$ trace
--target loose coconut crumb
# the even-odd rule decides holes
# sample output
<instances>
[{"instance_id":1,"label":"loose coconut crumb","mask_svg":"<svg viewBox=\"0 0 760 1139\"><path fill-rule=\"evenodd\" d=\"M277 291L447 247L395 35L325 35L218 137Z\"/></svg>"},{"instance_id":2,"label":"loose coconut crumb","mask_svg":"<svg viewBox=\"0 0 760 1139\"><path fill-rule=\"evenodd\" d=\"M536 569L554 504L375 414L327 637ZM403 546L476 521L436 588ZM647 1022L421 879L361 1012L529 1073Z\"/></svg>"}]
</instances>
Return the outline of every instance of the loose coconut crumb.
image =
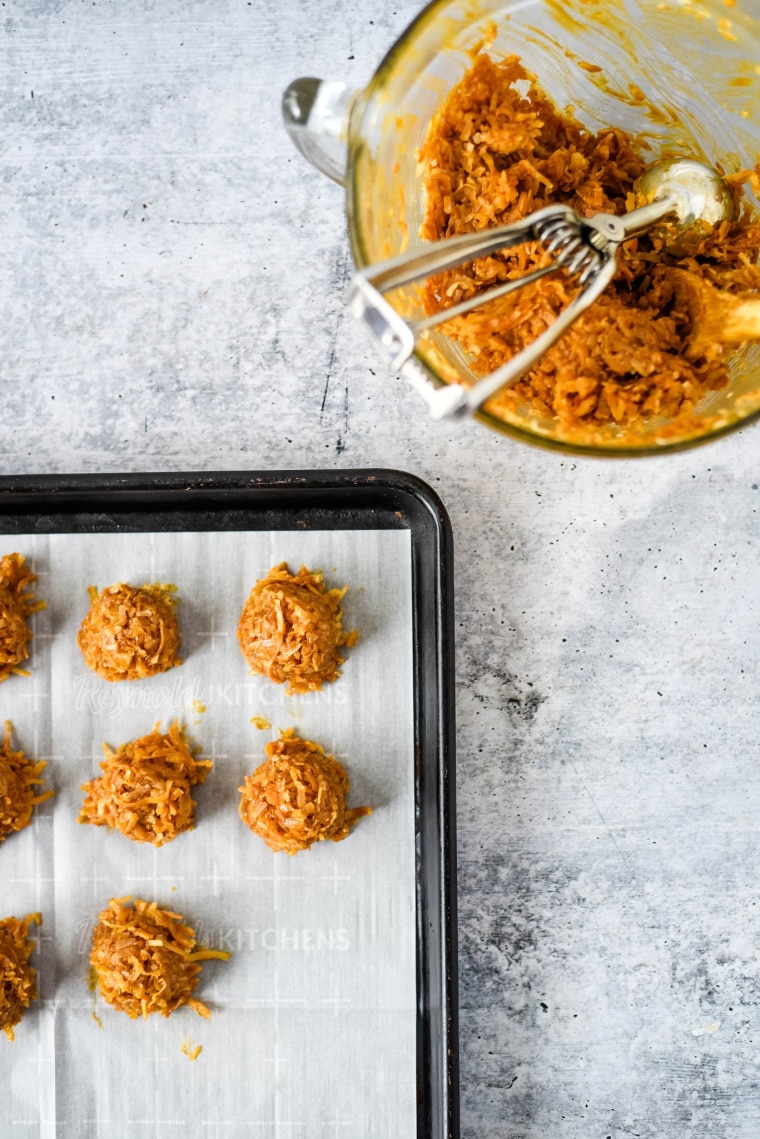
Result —
<instances>
[{"instance_id":1,"label":"loose coconut crumb","mask_svg":"<svg viewBox=\"0 0 760 1139\"><path fill-rule=\"evenodd\" d=\"M29 926L34 923L40 925L42 921L41 913L34 913L21 920L11 917L0 920L0 1026L9 1041L14 1041L14 1028L21 1020L25 1011L38 996L35 982L36 970L29 965L29 959L34 949L34 941L28 940Z\"/></svg>"},{"instance_id":2,"label":"loose coconut crumb","mask_svg":"<svg viewBox=\"0 0 760 1139\"><path fill-rule=\"evenodd\" d=\"M366 806L350 809L345 806L350 786L345 770L333 756L327 754L319 744L298 738L292 728L282 732L279 739L266 745L267 760L241 786L240 816L252 831L263 839L271 849L293 855L319 841L329 840L337 842L345 838L358 819L373 812Z\"/></svg>"},{"instance_id":3,"label":"loose coconut crumb","mask_svg":"<svg viewBox=\"0 0 760 1139\"><path fill-rule=\"evenodd\" d=\"M152 733L122 745L115 751L104 743L105 760L101 763L102 776L82 786L86 794L78 822L111 827L132 840L161 846L193 826L195 801L191 795L191 788L204 782L213 765L212 761L194 758L176 719L164 734L157 723Z\"/></svg>"},{"instance_id":4,"label":"loose coconut crumb","mask_svg":"<svg viewBox=\"0 0 760 1139\"><path fill-rule=\"evenodd\" d=\"M29 657L28 645L34 636L25 619L30 615L46 607L46 602L35 600L33 586L38 577L27 567L24 557L17 552L0 558L0 683L14 674L28 676L30 672L18 666Z\"/></svg>"},{"instance_id":5,"label":"loose coconut crumb","mask_svg":"<svg viewBox=\"0 0 760 1139\"><path fill-rule=\"evenodd\" d=\"M201 970L199 962L211 959L229 960L230 952L199 948L196 944L194 930L184 923L182 915L160 909L155 902L149 903L139 899L122 898L111 900L107 909L102 911L94 929L90 961L102 997L112 1007L134 1019L156 1013L167 1017L178 1008L188 1005L204 1018L211 1016L208 1008L191 995L197 986Z\"/></svg>"},{"instance_id":6,"label":"loose coconut crumb","mask_svg":"<svg viewBox=\"0 0 760 1139\"><path fill-rule=\"evenodd\" d=\"M178 602L175 585L157 583L136 588L127 583L120 583L104 588L99 594L95 586L89 588L91 607L81 626L78 636L78 642L87 666L108 681L134 680L159 674L182 663L177 655L181 641L175 609Z\"/></svg>"},{"instance_id":7,"label":"loose coconut crumb","mask_svg":"<svg viewBox=\"0 0 760 1139\"><path fill-rule=\"evenodd\" d=\"M290 573L286 562L272 568L266 577L255 584L241 614L237 635L242 652L252 671L268 677L276 683L287 683L287 695L321 689L323 683L337 680L343 659L338 653L342 646L353 647L358 639L357 631L343 632L340 602L348 588L326 590L322 573L312 572L302 565L297 575Z\"/></svg>"},{"instance_id":8,"label":"loose coconut crumb","mask_svg":"<svg viewBox=\"0 0 760 1139\"><path fill-rule=\"evenodd\" d=\"M44 761L32 761L26 758L24 752L13 750L10 743L12 727L10 721L5 721L5 738L0 750L0 843L10 834L22 830L31 823L33 808L53 796L53 790L38 793L35 789L44 783L42 772L46 765Z\"/></svg>"},{"instance_id":9,"label":"loose coconut crumb","mask_svg":"<svg viewBox=\"0 0 760 1139\"><path fill-rule=\"evenodd\" d=\"M188 1037L183 1040L181 1047L182 1053L191 1061L196 1061L202 1050L202 1045L196 1045L194 1040Z\"/></svg>"}]
</instances>

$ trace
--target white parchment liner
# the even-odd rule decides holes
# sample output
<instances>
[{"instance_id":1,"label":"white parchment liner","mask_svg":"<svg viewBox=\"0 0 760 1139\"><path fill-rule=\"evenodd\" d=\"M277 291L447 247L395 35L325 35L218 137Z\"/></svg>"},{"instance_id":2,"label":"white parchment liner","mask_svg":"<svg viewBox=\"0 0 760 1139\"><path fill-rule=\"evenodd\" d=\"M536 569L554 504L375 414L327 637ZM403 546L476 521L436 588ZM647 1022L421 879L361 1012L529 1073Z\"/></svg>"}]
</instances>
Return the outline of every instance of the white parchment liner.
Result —
<instances>
[{"instance_id":1,"label":"white parchment liner","mask_svg":"<svg viewBox=\"0 0 760 1139\"><path fill-rule=\"evenodd\" d=\"M415 986L412 620L410 535L407 531L35 535L5 539L2 552L23 552L39 575L38 594L49 606L33 618L32 677L14 677L0 686L0 716L14 722L14 744L49 763L45 773L56 797L36 810L34 825L0 845L0 916L42 910L44 919L32 963L39 969L40 997L18 1027L14 1045L0 1038L0 1136L117 1139L191 1137L274 1139L394 1139L415 1134ZM111 896L142 895L184 915L204 943L234 953L229 963L206 962L197 994L213 1011L209 1022L188 1009L142 1022L111 1010L87 988L91 926ZM285 697L283 688L249 674L234 637L240 611L254 581L282 560L324 570L328 587L347 585L344 626L362 634L336 683L306 697ZM105 828L77 825L82 783L98 774L104 739L114 747L178 716L215 768L197 791L196 828L160 850L132 842ZM351 779L350 805L371 804L375 811L342 844L324 843L293 858L273 853L238 820L238 786L264 758L264 744L289 725L341 759ZM184 664L161 677L112 685L87 671L75 642L88 603L86 586L157 581L177 583ZM181 1050L190 1039L203 1050L194 1063ZM257 730L250 721L255 714L271 720L272 730Z\"/></svg>"}]
</instances>

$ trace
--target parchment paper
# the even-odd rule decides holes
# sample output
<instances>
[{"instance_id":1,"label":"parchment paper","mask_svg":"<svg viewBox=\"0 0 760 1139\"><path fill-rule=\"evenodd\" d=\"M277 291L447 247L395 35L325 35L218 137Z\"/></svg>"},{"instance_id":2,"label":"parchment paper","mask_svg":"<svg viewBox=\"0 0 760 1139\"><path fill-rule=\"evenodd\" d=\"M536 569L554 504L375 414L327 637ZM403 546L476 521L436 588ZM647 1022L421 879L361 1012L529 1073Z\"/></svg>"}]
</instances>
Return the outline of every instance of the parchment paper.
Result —
<instances>
[{"instance_id":1,"label":"parchment paper","mask_svg":"<svg viewBox=\"0 0 760 1139\"><path fill-rule=\"evenodd\" d=\"M406 531L304 532L39 535L4 539L3 552L23 552L39 576L37 591L49 607L32 618L31 678L13 677L0 686L0 716L12 720L14 745L47 762L46 775L56 797L35 810L34 824L0 845L0 916L44 912L33 963L38 968L41 999L28 1010L12 1045L0 1037L0 1135L116 1139L192 1137L271 1139L397 1139L415 1134L415 964L411 538ZM206 945L233 950L230 962L206 962L196 994L213 1012L209 1022L187 1009L137 1022L111 1009L87 987L91 927L111 896L141 896L182 914ZM347 585L344 626L361 632L337 682L310 696L286 698L282 687L249 674L235 637L239 614L253 582L282 560L324 570L328 587ZM78 825L82 783L98 774L103 740L115 747L177 717L215 768L196 793L196 827L162 849L129 841L107 828ZM342 843L323 843L293 858L272 852L238 820L238 786L264 758L264 744L290 725L343 761L351 781L349 804L375 808ZM76 634L89 604L87 586L158 581L177 584L184 664L157 678L112 684L87 671L76 644ZM181 1050L191 1041L203 1049L194 1063ZM249 721L257 714L271 720L272 730L259 730Z\"/></svg>"}]
</instances>

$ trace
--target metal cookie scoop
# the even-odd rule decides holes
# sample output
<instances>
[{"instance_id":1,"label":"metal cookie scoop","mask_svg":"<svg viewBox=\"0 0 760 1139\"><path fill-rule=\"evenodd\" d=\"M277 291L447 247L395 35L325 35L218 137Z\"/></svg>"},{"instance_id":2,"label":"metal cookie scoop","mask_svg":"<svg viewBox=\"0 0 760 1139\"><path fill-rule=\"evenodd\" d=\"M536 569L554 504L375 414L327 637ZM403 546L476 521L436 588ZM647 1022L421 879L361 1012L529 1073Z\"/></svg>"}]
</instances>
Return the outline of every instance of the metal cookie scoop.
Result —
<instances>
[{"instance_id":1,"label":"metal cookie scoop","mask_svg":"<svg viewBox=\"0 0 760 1139\"><path fill-rule=\"evenodd\" d=\"M395 371L401 371L424 397L434 418L441 418L465 410L474 411L500 390L517 382L601 294L615 275L617 250L624 241L650 230L661 233L671 251L679 256L685 236L691 241L708 236L723 220L734 220L734 198L717 172L702 163L684 158L655 163L643 176L638 188L650 203L621 216L602 213L586 219L565 205L549 206L514 224L433 242L421 249L355 273L348 302L354 316L365 326ZM581 290L546 331L504 365L469 388L457 383L437 389L412 355L420 333L524 287L561 268L578 282ZM542 243L553 257L551 264L422 319L405 321L382 294L473 260L529 241Z\"/></svg>"}]
</instances>

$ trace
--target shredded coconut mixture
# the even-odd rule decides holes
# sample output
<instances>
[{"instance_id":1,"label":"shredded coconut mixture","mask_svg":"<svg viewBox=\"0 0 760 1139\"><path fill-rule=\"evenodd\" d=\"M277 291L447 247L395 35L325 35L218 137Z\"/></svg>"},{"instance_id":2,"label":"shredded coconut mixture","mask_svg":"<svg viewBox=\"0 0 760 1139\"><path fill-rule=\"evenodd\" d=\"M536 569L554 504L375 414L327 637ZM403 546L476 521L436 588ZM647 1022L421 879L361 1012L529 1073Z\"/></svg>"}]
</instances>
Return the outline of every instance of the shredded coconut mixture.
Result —
<instances>
[{"instance_id":1,"label":"shredded coconut mixture","mask_svg":"<svg viewBox=\"0 0 760 1139\"><path fill-rule=\"evenodd\" d=\"M38 577L29 570L23 556L17 552L0 558L0 683L15 673L21 675L29 675L28 671L17 666L29 658L28 645L34 636L25 619L32 613L46 607L45 602L35 600L33 586Z\"/></svg>"},{"instance_id":2,"label":"shredded coconut mixture","mask_svg":"<svg viewBox=\"0 0 760 1139\"><path fill-rule=\"evenodd\" d=\"M21 750L13 750L11 746L11 723L5 720L5 738L0 750L0 843L10 834L21 830L30 824L34 807L52 797L54 793L51 789L40 794L36 789L45 782L41 774L46 765L44 761L30 761Z\"/></svg>"},{"instance_id":3,"label":"shredded coconut mixture","mask_svg":"<svg viewBox=\"0 0 760 1139\"><path fill-rule=\"evenodd\" d=\"M760 286L760 227L742 197L741 184L748 182L760 193L760 167L725 178L737 205L735 222L725 222L680 259L665 251L662 240L649 233L627 241L618 254L618 273L604 294L517 385L499 394L487 407L496 414L527 404L534 412L576 428L615 424L626 425L652 417L688 416L706 393L727 386L729 349L694 337L693 318L673 279L673 269L684 270L730 294L754 293ZM587 217L600 212L620 214L645 203L636 194L636 183L650 162L639 139L611 126L594 135L570 117L559 113L515 55L496 63L484 53L450 94L432 122L420 155L426 193L426 212L420 235L431 240L515 222L550 204L564 203ZM473 357L472 369L480 375L495 371L545 331L577 291L566 275L557 273L442 326ZM530 242L436 276L425 284L423 298L427 313L440 311L491 287L522 276L551 261L543 246Z\"/></svg>"},{"instance_id":4,"label":"shredded coconut mixture","mask_svg":"<svg viewBox=\"0 0 760 1139\"><path fill-rule=\"evenodd\" d=\"M266 745L267 760L240 787L241 797L239 812L243 821L275 851L285 851L291 855L308 848L315 842L324 840L339 841L345 838L358 819L373 812L368 806L346 809L346 799L350 786L344 767L316 743L298 738L292 728L282 731L279 739Z\"/></svg>"},{"instance_id":5,"label":"shredded coconut mixture","mask_svg":"<svg viewBox=\"0 0 760 1139\"><path fill-rule=\"evenodd\" d=\"M183 916L159 908L155 902L149 903L139 899L111 899L107 909L102 911L94 929L90 962L102 997L109 1005L134 1019L158 1012L166 1018L178 1008L188 1005L205 1018L211 1016L208 1008L192 996L201 972L199 962L211 959L229 960L230 952L197 948L194 930L184 923Z\"/></svg>"},{"instance_id":6,"label":"shredded coconut mixture","mask_svg":"<svg viewBox=\"0 0 760 1139\"><path fill-rule=\"evenodd\" d=\"M161 846L193 826L195 802L191 795L191 788L204 782L213 765L212 761L194 758L176 719L164 734L157 723L152 733L122 745L114 752L107 744L102 745L106 759L100 765L104 774L81 787L87 793L78 822L111 827L132 840Z\"/></svg>"},{"instance_id":7,"label":"shredded coconut mixture","mask_svg":"<svg viewBox=\"0 0 760 1139\"><path fill-rule=\"evenodd\" d=\"M267 576L255 584L241 614L238 630L238 638L242 652L252 671L265 676L279 684L287 683L287 695L321 689L323 683L337 680L343 659L338 652L344 646L353 647L358 639L357 631L343 632L340 602L348 588L326 590L322 573L312 573L304 566L293 576L284 562L272 568Z\"/></svg>"},{"instance_id":8,"label":"shredded coconut mixture","mask_svg":"<svg viewBox=\"0 0 760 1139\"><path fill-rule=\"evenodd\" d=\"M132 680L156 675L182 663L177 656L181 642L175 607L178 602L175 586L158 583L137 588L121 582L106 588L99 593L95 587L89 587L91 607L81 626L78 636L78 643L87 666L108 681Z\"/></svg>"},{"instance_id":9,"label":"shredded coconut mixture","mask_svg":"<svg viewBox=\"0 0 760 1139\"><path fill-rule=\"evenodd\" d=\"M34 913L21 920L11 917L0 920L0 1026L11 1043L14 1039L14 1028L21 1020L25 1011L38 996L35 981L36 970L29 965L29 959L34 949L34 943L28 939L29 927L32 923L40 925L42 921L41 913Z\"/></svg>"}]
</instances>

